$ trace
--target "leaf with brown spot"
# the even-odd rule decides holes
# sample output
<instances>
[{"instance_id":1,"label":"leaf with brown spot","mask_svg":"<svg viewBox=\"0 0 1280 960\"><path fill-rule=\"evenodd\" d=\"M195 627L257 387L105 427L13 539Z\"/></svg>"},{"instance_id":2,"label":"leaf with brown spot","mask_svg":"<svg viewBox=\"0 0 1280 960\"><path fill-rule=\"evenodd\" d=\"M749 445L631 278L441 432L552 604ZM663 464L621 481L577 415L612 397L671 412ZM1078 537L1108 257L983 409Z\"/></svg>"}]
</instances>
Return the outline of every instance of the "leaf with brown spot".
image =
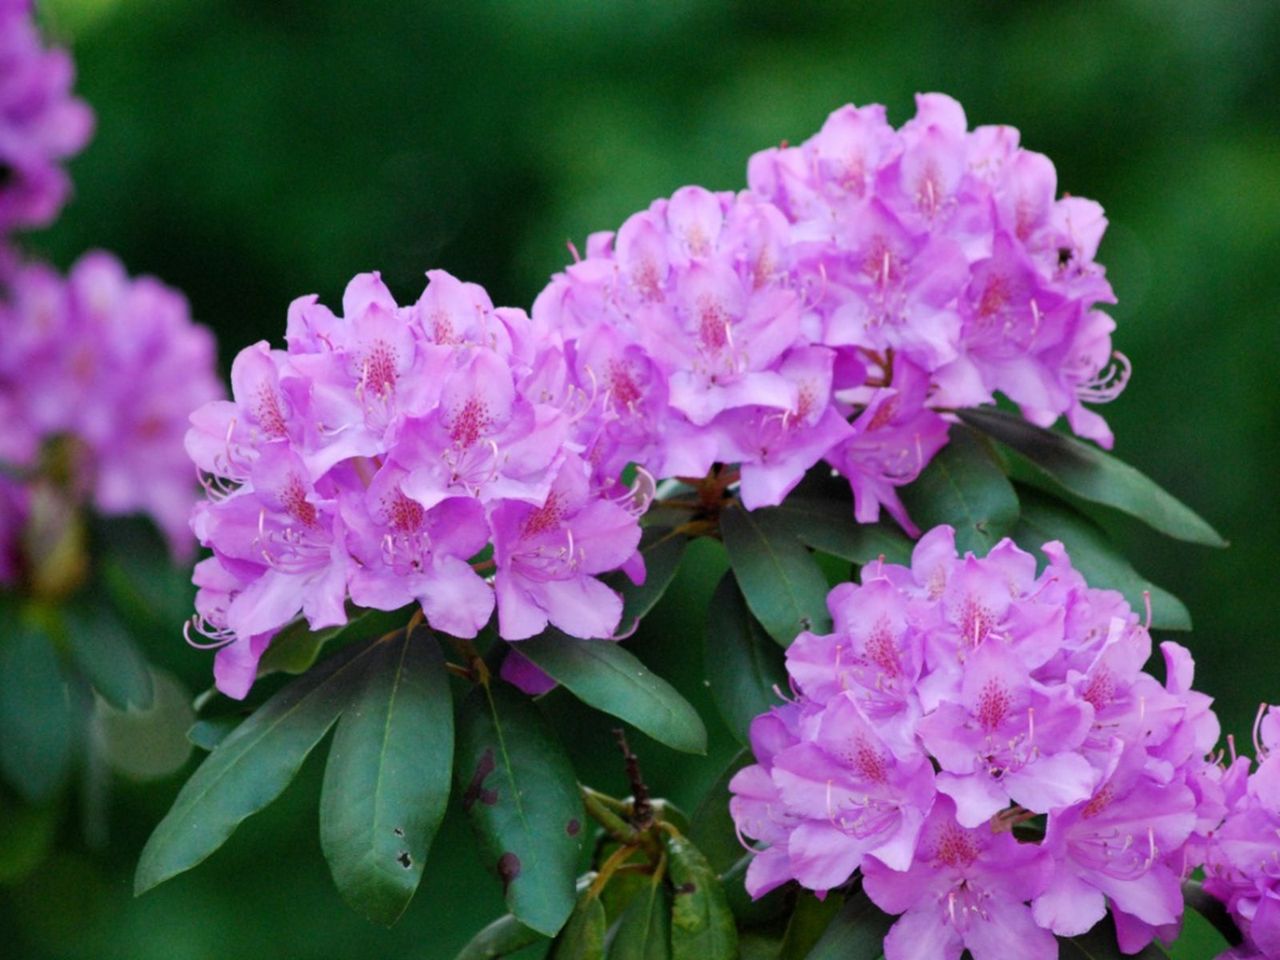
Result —
<instances>
[{"instance_id":1,"label":"leaf with brown spot","mask_svg":"<svg viewBox=\"0 0 1280 960\"><path fill-rule=\"evenodd\" d=\"M557 933L575 906L575 873L583 834L571 835L565 824L584 817L576 776L566 753L536 705L509 685L495 680L490 687L476 686L459 712L455 778L463 792L475 785L474 798L466 812L479 841L481 859L503 883L507 905L520 922L549 937ZM494 767L477 780L477 772L487 768L489 756Z\"/></svg>"}]
</instances>

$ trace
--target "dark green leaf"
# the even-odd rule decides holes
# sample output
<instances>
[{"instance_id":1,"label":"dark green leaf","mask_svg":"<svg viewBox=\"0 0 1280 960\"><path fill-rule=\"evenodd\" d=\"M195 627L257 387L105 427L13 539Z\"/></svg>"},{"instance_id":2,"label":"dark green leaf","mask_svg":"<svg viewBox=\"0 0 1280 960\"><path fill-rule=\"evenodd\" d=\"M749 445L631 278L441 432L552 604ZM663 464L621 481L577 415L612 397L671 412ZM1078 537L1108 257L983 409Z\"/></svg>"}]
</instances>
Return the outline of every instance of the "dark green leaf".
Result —
<instances>
[{"instance_id":1,"label":"dark green leaf","mask_svg":"<svg viewBox=\"0 0 1280 960\"><path fill-rule=\"evenodd\" d=\"M463 804L479 840L483 862L502 880L507 904L519 921L551 937L561 928L574 906L574 875L583 835L583 810L575 774L566 753L535 704L508 685L495 681L491 686L475 688L460 710L455 773Z\"/></svg>"},{"instance_id":2,"label":"dark green leaf","mask_svg":"<svg viewBox=\"0 0 1280 960\"><path fill-rule=\"evenodd\" d=\"M415 608L411 605L395 611L385 611L352 609L348 624L312 631L304 619L295 620L276 634L259 662L257 673L259 678L278 672L301 675L315 663L322 649L327 645L339 646L353 641L374 639L405 626Z\"/></svg>"},{"instance_id":3,"label":"dark green leaf","mask_svg":"<svg viewBox=\"0 0 1280 960\"><path fill-rule=\"evenodd\" d=\"M946 523L955 528L957 549L962 555L969 550L982 557L1002 538L1011 534L1018 519L1019 505L1013 486L977 435L965 427L957 425L951 428L949 442L932 460L915 482L902 489L901 496L911 518L923 531Z\"/></svg>"},{"instance_id":4,"label":"dark green leaf","mask_svg":"<svg viewBox=\"0 0 1280 960\"><path fill-rule=\"evenodd\" d=\"M222 740L182 788L172 807L151 836L142 853L135 879L136 895L200 863L223 844L242 821L274 800L295 776L302 763L337 718L375 645L343 650L289 684Z\"/></svg>"},{"instance_id":5,"label":"dark green leaf","mask_svg":"<svg viewBox=\"0 0 1280 960\"><path fill-rule=\"evenodd\" d=\"M56 804L37 806L18 802L0 793L0 886L16 883L40 865L49 853L56 835L60 812Z\"/></svg>"},{"instance_id":6,"label":"dark green leaf","mask_svg":"<svg viewBox=\"0 0 1280 960\"><path fill-rule=\"evenodd\" d=\"M744 854L733 820L729 812L729 797L728 784L739 770L755 761L749 749L743 749L730 760L700 802L694 813L689 838L703 853L716 871L722 874L733 866Z\"/></svg>"},{"instance_id":7,"label":"dark green leaf","mask_svg":"<svg viewBox=\"0 0 1280 960\"><path fill-rule=\"evenodd\" d=\"M571 915L549 950L546 960L603 960L606 929L606 916L604 907L599 898L585 891L579 898Z\"/></svg>"},{"instance_id":8,"label":"dark green leaf","mask_svg":"<svg viewBox=\"0 0 1280 960\"><path fill-rule=\"evenodd\" d=\"M739 933L740 960L778 960L782 945L782 935L771 931L764 931L744 930Z\"/></svg>"},{"instance_id":9,"label":"dark green leaf","mask_svg":"<svg viewBox=\"0 0 1280 960\"><path fill-rule=\"evenodd\" d=\"M774 688L785 689L787 682L785 659L781 651L750 613L736 581L731 574L725 574L713 594L708 611L705 635L705 671L713 701L733 736L744 745L749 745L748 729L752 719L781 702Z\"/></svg>"},{"instance_id":10,"label":"dark green leaf","mask_svg":"<svg viewBox=\"0 0 1280 960\"><path fill-rule=\"evenodd\" d=\"M453 712L448 678L439 644L429 630L420 627L380 644L366 660L363 675L338 724L326 767L320 807L320 840L337 886L349 903L371 920L390 926L403 913L418 886L433 837L443 817L449 797L453 756Z\"/></svg>"},{"instance_id":11,"label":"dark green leaf","mask_svg":"<svg viewBox=\"0 0 1280 960\"><path fill-rule=\"evenodd\" d=\"M884 939L896 918L884 913L869 900L864 892L860 890L849 897L808 955L807 960L877 960L882 956Z\"/></svg>"},{"instance_id":12,"label":"dark green leaf","mask_svg":"<svg viewBox=\"0 0 1280 960\"><path fill-rule=\"evenodd\" d=\"M72 757L72 715L65 682L52 644L43 629L33 621L6 607L0 609L0 732L0 770L8 782L29 802L38 803L52 796L65 779Z\"/></svg>"},{"instance_id":13,"label":"dark green leaf","mask_svg":"<svg viewBox=\"0 0 1280 960\"><path fill-rule=\"evenodd\" d=\"M1119 948L1113 923L1109 916L1087 933L1077 937L1058 937L1060 960L1167 960L1167 955L1154 942L1135 954L1124 954Z\"/></svg>"},{"instance_id":14,"label":"dark green leaf","mask_svg":"<svg viewBox=\"0 0 1280 960\"><path fill-rule=\"evenodd\" d=\"M778 887L758 899L752 898L745 888L746 874L755 855L749 852L741 852L739 859L726 870L721 872L720 877L729 906L740 928L747 927L758 927L770 923L783 915L790 908L795 891L794 886L789 884Z\"/></svg>"},{"instance_id":15,"label":"dark green leaf","mask_svg":"<svg viewBox=\"0 0 1280 960\"><path fill-rule=\"evenodd\" d=\"M860 524L854 518L852 503L847 496L839 500L827 500L793 494L780 505L763 512L779 519L804 545L862 566L872 562L883 556L888 563L910 563L912 543L902 532L886 523Z\"/></svg>"},{"instance_id":16,"label":"dark green leaf","mask_svg":"<svg viewBox=\"0 0 1280 960\"><path fill-rule=\"evenodd\" d=\"M632 629L635 623L650 612L661 598L674 578L689 539L667 527L653 526L644 529L639 549L645 561L646 573L644 584L636 586L622 571L615 572L602 577L603 581L621 594L625 601L619 629L624 633Z\"/></svg>"},{"instance_id":17,"label":"dark green leaf","mask_svg":"<svg viewBox=\"0 0 1280 960\"><path fill-rule=\"evenodd\" d=\"M667 960L671 957L670 928L672 907L665 883L647 882L644 888L632 901L620 920L609 949L609 960Z\"/></svg>"},{"instance_id":18,"label":"dark green leaf","mask_svg":"<svg viewBox=\"0 0 1280 960\"><path fill-rule=\"evenodd\" d=\"M211 751L229 735L243 720L243 717L227 714L198 720L187 729L187 739L194 745L206 751Z\"/></svg>"},{"instance_id":19,"label":"dark green leaf","mask_svg":"<svg viewBox=\"0 0 1280 960\"><path fill-rule=\"evenodd\" d=\"M1133 516L1166 535L1189 542L1216 547L1227 546L1226 541L1204 520L1188 507L1133 467L1089 444L1063 434L1035 426L1014 414L991 408L976 408L960 412L962 419L1019 452L1069 492L1086 500L1111 507Z\"/></svg>"},{"instance_id":20,"label":"dark green leaf","mask_svg":"<svg viewBox=\"0 0 1280 960\"><path fill-rule=\"evenodd\" d=\"M1205 936L1201 939L1216 939L1224 941L1215 953L1220 952L1228 946L1236 946L1243 942L1243 938L1224 902L1205 892L1202 885L1199 881L1189 879L1182 882L1182 889L1188 914L1197 916L1203 920L1205 925L1210 926L1216 935ZM1192 916L1184 917L1183 935L1187 935Z\"/></svg>"},{"instance_id":21,"label":"dark green leaf","mask_svg":"<svg viewBox=\"0 0 1280 960\"><path fill-rule=\"evenodd\" d=\"M626 721L653 738L675 749L695 753L705 753L707 732L695 709L666 681L652 673L642 662L615 641L574 639L553 629L541 635L521 642L514 648L585 703Z\"/></svg>"},{"instance_id":22,"label":"dark green leaf","mask_svg":"<svg viewBox=\"0 0 1280 960\"><path fill-rule=\"evenodd\" d=\"M68 647L76 664L96 691L111 705L122 710L132 707L144 710L151 706L153 698L152 678L148 664L128 633L105 605L87 606L78 605L67 608L64 613L65 633Z\"/></svg>"},{"instance_id":23,"label":"dark green leaf","mask_svg":"<svg viewBox=\"0 0 1280 960\"><path fill-rule=\"evenodd\" d=\"M801 631L810 630L821 633L829 629L831 622L826 606L827 580L816 560L781 520L765 511L749 512L736 503L723 510L720 521L721 533L734 574L752 611L771 636L782 646L788 646Z\"/></svg>"},{"instance_id":24,"label":"dark green leaf","mask_svg":"<svg viewBox=\"0 0 1280 960\"><path fill-rule=\"evenodd\" d=\"M781 960L805 960L843 906L843 897L836 893L831 893L822 901L808 891L801 891L797 897L795 906L787 925L779 956Z\"/></svg>"},{"instance_id":25,"label":"dark green leaf","mask_svg":"<svg viewBox=\"0 0 1280 960\"><path fill-rule=\"evenodd\" d=\"M454 960L498 960L533 944L546 939L543 935L521 924L513 915L507 914L491 923L479 932L456 956Z\"/></svg>"},{"instance_id":26,"label":"dark green leaf","mask_svg":"<svg viewBox=\"0 0 1280 960\"><path fill-rule=\"evenodd\" d=\"M1152 627L1169 630L1191 630L1191 617L1186 608L1176 597L1142 577L1123 556L1099 527L1063 503L1037 491L1020 487L1019 494L1022 505L1020 520L1013 537L1025 549L1035 552L1048 541L1059 540L1067 550L1072 563L1092 587L1115 589L1121 592L1135 609L1141 611L1144 606L1144 593L1151 595Z\"/></svg>"},{"instance_id":27,"label":"dark green leaf","mask_svg":"<svg viewBox=\"0 0 1280 960\"><path fill-rule=\"evenodd\" d=\"M672 960L736 960L738 950L736 925L718 877L702 853L684 836L665 834L664 839L669 857L669 874L674 893L671 930Z\"/></svg>"}]
</instances>

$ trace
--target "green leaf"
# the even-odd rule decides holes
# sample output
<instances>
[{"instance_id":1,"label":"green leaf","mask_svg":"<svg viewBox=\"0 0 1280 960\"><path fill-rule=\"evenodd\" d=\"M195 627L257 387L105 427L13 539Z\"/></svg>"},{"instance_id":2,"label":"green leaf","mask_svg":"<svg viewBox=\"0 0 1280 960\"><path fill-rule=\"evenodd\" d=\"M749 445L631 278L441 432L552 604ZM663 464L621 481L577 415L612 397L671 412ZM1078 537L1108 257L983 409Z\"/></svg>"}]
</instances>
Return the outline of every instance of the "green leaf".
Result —
<instances>
[{"instance_id":1,"label":"green leaf","mask_svg":"<svg viewBox=\"0 0 1280 960\"><path fill-rule=\"evenodd\" d=\"M235 729L243 722L243 717L228 714L198 720L189 727L186 734L187 739L194 745L206 751L211 751Z\"/></svg>"},{"instance_id":2,"label":"green leaf","mask_svg":"<svg viewBox=\"0 0 1280 960\"><path fill-rule=\"evenodd\" d=\"M567 922L548 951L547 960L603 960L606 929L606 915L604 907L599 898L588 891L580 896Z\"/></svg>"},{"instance_id":3,"label":"green leaf","mask_svg":"<svg viewBox=\"0 0 1280 960\"><path fill-rule=\"evenodd\" d=\"M121 710L133 707L146 711L152 704L154 692L149 666L130 636L105 605L75 605L64 610L65 635L68 647L76 664L93 687L109 704Z\"/></svg>"},{"instance_id":4,"label":"green leaf","mask_svg":"<svg viewBox=\"0 0 1280 960\"><path fill-rule=\"evenodd\" d=\"M736 925L718 877L703 854L685 837L668 833L664 837L669 860L669 874L674 892L671 931L672 960L736 960L738 949Z\"/></svg>"},{"instance_id":5,"label":"green leaf","mask_svg":"<svg viewBox=\"0 0 1280 960\"><path fill-rule=\"evenodd\" d=\"M452 701L442 653L434 634L420 627L379 644L365 662L364 672L338 724L326 767L320 806L320 840L336 885L347 901L369 919L389 926L400 917L418 886L432 840L443 817L450 793L454 741Z\"/></svg>"},{"instance_id":6,"label":"green leaf","mask_svg":"<svg viewBox=\"0 0 1280 960\"><path fill-rule=\"evenodd\" d=\"M744 746L749 745L748 727L754 718L781 702L774 688L785 689L787 684L785 659L781 651L751 614L736 582L731 574L725 574L713 594L708 610L705 634L705 673L713 700L730 732Z\"/></svg>"},{"instance_id":7,"label":"green leaf","mask_svg":"<svg viewBox=\"0 0 1280 960\"><path fill-rule=\"evenodd\" d=\"M35 806L18 802L0 794L0 886L18 883L45 860L52 847L56 836L60 813L57 805Z\"/></svg>"},{"instance_id":8,"label":"green leaf","mask_svg":"<svg viewBox=\"0 0 1280 960\"><path fill-rule=\"evenodd\" d=\"M862 566L875 561L883 556L887 562L906 564L910 562L912 543L901 531L885 523L861 524L854 519L852 501L846 496L841 499L826 499L794 493L780 505L762 512L776 518L804 544L814 549Z\"/></svg>"},{"instance_id":9,"label":"green leaf","mask_svg":"<svg viewBox=\"0 0 1280 960\"><path fill-rule=\"evenodd\" d=\"M781 917L791 906L795 890L792 884L779 886L758 899L752 898L745 888L746 874L755 855L746 851L728 869L721 872L720 877L730 909L740 928L760 927Z\"/></svg>"},{"instance_id":10,"label":"green leaf","mask_svg":"<svg viewBox=\"0 0 1280 960\"><path fill-rule=\"evenodd\" d=\"M780 960L805 960L839 912L843 904L843 897L836 893L831 893L822 901L808 891L801 891L797 897L794 909L788 922L779 954Z\"/></svg>"},{"instance_id":11,"label":"green leaf","mask_svg":"<svg viewBox=\"0 0 1280 960\"><path fill-rule=\"evenodd\" d=\"M863 891L859 890L849 897L808 955L807 960L878 960L883 954L884 939L896 918L886 914L873 904Z\"/></svg>"},{"instance_id":12,"label":"green leaf","mask_svg":"<svg viewBox=\"0 0 1280 960\"><path fill-rule=\"evenodd\" d=\"M482 861L501 879L508 908L522 923L548 936L556 934L573 909L575 869L582 843L584 814L574 770L563 748L536 705L508 685L495 681L489 687L478 686L462 705L459 719L455 774L465 810L480 841Z\"/></svg>"},{"instance_id":13,"label":"green leaf","mask_svg":"<svg viewBox=\"0 0 1280 960\"><path fill-rule=\"evenodd\" d=\"M519 642L514 648L588 705L622 719L656 740L678 750L693 753L706 753L706 730L696 710L667 682L654 674L638 659L618 643L600 639L586 640L570 637L556 630L549 630L539 636Z\"/></svg>"},{"instance_id":14,"label":"green leaf","mask_svg":"<svg viewBox=\"0 0 1280 960\"><path fill-rule=\"evenodd\" d=\"M1129 514L1170 537L1207 546L1224 547L1228 544L1211 526L1191 509L1133 467L1091 445L1064 434L1038 427L1013 414L992 408L976 408L959 412L962 419L1017 451L1069 492L1088 501L1105 505Z\"/></svg>"},{"instance_id":15,"label":"green leaf","mask_svg":"<svg viewBox=\"0 0 1280 960\"><path fill-rule=\"evenodd\" d=\"M1144 593L1151 595L1152 627L1168 630L1191 630L1191 616L1179 599L1142 577L1123 556L1101 528L1063 503L1035 490L1020 487L1018 495L1023 505L1020 520L1013 537L1025 549L1037 553L1047 541L1060 540L1069 554L1072 564L1092 587L1119 590L1136 610L1142 610L1145 604Z\"/></svg>"},{"instance_id":16,"label":"green leaf","mask_svg":"<svg viewBox=\"0 0 1280 960\"><path fill-rule=\"evenodd\" d=\"M1217 955L1231 946L1237 946L1244 940L1224 902L1204 891L1202 883L1196 880L1183 880L1182 888L1186 909L1179 939L1170 952L1173 957L1198 957L1202 955ZM1198 953L1191 952L1184 948L1198 945L1203 949Z\"/></svg>"},{"instance_id":17,"label":"green leaf","mask_svg":"<svg viewBox=\"0 0 1280 960\"><path fill-rule=\"evenodd\" d=\"M33 620L6 606L0 609L0 732L0 773L28 802L39 803L51 797L63 783L72 759L72 714L65 681L50 639Z\"/></svg>"},{"instance_id":18,"label":"green leaf","mask_svg":"<svg viewBox=\"0 0 1280 960\"><path fill-rule=\"evenodd\" d=\"M277 672L300 674L311 668L326 645L340 646L350 642L376 638L405 626L412 615L415 605L410 605L394 611L361 610L357 608L351 612L349 622L343 625L312 631L304 619L300 618L287 625L274 637L259 662L256 676L261 678Z\"/></svg>"},{"instance_id":19,"label":"green leaf","mask_svg":"<svg viewBox=\"0 0 1280 960\"><path fill-rule=\"evenodd\" d=\"M750 749L743 749L731 758L702 799L694 812L689 837L719 874L724 874L743 856L744 851L738 839L733 819L729 812L729 783L739 770L755 762Z\"/></svg>"},{"instance_id":20,"label":"green leaf","mask_svg":"<svg viewBox=\"0 0 1280 960\"><path fill-rule=\"evenodd\" d=\"M1011 483L978 436L964 426L951 427L949 441L913 483L902 489L901 496L911 518L923 531L945 523L955 528L957 550L962 555L969 550L982 557L1002 538L1011 534L1019 516L1018 500Z\"/></svg>"},{"instance_id":21,"label":"green leaf","mask_svg":"<svg viewBox=\"0 0 1280 960\"><path fill-rule=\"evenodd\" d=\"M456 955L455 960L497 960L546 939L543 935L521 924L513 915L507 914L491 923L483 929Z\"/></svg>"},{"instance_id":22,"label":"green leaf","mask_svg":"<svg viewBox=\"0 0 1280 960\"><path fill-rule=\"evenodd\" d=\"M625 634L657 604L674 578L689 539L667 527L656 526L644 528L639 549L645 561L646 575L643 585L636 585L620 570L600 578L608 585L619 592L625 601L619 629Z\"/></svg>"},{"instance_id":23,"label":"green leaf","mask_svg":"<svg viewBox=\"0 0 1280 960\"><path fill-rule=\"evenodd\" d=\"M282 689L217 745L184 786L167 815L156 828L142 852L135 879L135 894L140 894L203 861L226 841L239 823L274 800L292 780L306 757L337 719L376 644L340 651Z\"/></svg>"},{"instance_id":24,"label":"green leaf","mask_svg":"<svg viewBox=\"0 0 1280 960\"><path fill-rule=\"evenodd\" d=\"M827 580L816 560L781 520L767 511L749 512L736 502L721 512L720 529L731 567L752 612L773 638L786 648L801 631L810 630L821 633L829 629L831 622L826 606Z\"/></svg>"},{"instance_id":25,"label":"green leaf","mask_svg":"<svg viewBox=\"0 0 1280 960\"><path fill-rule=\"evenodd\" d=\"M665 885L661 882L649 882L633 900L619 921L608 954L610 960L667 960L671 957L670 932L672 904Z\"/></svg>"},{"instance_id":26,"label":"green leaf","mask_svg":"<svg viewBox=\"0 0 1280 960\"><path fill-rule=\"evenodd\" d=\"M1135 954L1124 954L1119 948L1113 923L1109 916L1087 933L1077 937L1058 937L1060 960L1167 960L1167 954L1157 946L1154 942Z\"/></svg>"},{"instance_id":27,"label":"green leaf","mask_svg":"<svg viewBox=\"0 0 1280 960\"><path fill-rule=\"evenodd\" d=\"M91 727L96 745L102 757L116 772L139 782L167 777L182 768L191 755L191 744L184 734L194 719L189 692L176 677L166 671L155 671L152 677L154 692L151 706L147 710L117 709L101 698L94 703Z\"/></svg>"}]
</instances>

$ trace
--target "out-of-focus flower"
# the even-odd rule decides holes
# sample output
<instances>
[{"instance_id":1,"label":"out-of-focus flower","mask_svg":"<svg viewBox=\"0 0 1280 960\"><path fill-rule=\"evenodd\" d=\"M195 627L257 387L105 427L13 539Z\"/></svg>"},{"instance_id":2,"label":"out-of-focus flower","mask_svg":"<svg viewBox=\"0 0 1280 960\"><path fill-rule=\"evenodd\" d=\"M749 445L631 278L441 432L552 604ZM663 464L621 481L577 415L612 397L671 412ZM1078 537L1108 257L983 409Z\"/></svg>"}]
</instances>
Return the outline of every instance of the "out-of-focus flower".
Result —
<instances>
[{"instance_id":1,"label":"out-of-focus flower","mask_svg":"<svg viewBox=\"0 0 1280 960\"><path fill-rule=\"evenodd\" d=\"M55 218L70 192L70 181L60 163L81 150L93 131L93 115L87 105L71 95L75 69L66 50L45 48L34 21L34 4L29 0L0 0L0 237L17 228L43 227Z\"/></svg>"}]
</instances>

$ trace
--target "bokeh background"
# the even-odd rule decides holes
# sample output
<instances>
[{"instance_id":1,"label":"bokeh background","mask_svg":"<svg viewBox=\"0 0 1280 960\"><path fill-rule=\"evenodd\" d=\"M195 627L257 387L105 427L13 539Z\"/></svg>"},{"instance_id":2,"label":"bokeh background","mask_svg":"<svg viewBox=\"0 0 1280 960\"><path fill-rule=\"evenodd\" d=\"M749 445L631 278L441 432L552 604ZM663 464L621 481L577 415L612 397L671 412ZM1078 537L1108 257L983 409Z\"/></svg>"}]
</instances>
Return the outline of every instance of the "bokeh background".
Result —
<instances>
[{"instance_id":1,"label":"bokeh background","mask_svg":"<svg viewBox=\"0 0 1280 960\"><path fill-rule=\"evenodd\" d=\"M310 291L335 304L349 276L376 267L401 299L415 299L431 266L483 283L499 303L528 306L549 275L567 261L565 242L608 227L685 183L740 189L750 152L815 132L828 112L846 102L885 102L895 124L909 118L915 91L947 91L965 104L971 124L1007 122L1058 165L1060 189L1101 200L1112 222L1100 255L1119 295L1117 344L1135 363L1130 389L1106 412L1118 435L1117 452L1203 512L1234 544L1222 553L1164 542L1133 525L1117 525L1139 569L1186 600L1194 616L1200 687L1215 694L1227 729L1246 741L1256 703L1280 698L1280 515L1274 490L1280 447L1280 5L1271 0L824 3L817 0L379 0L44 0L42 19L78 60L78 89L99 115L96 139L72 167L77 197L52 230L29 237L28 246L63 267L91 246L116 250L133 272L151 272L188 292L196 316L218 332L224 371L241 345L282 335L288 301ZM451 812L407 916L390 932L369 925L345 908L329 880L315 834L320 765L314 758L279 803L246 824L206 865L134 901L129 880L139 848L176 793L181 775L147 787L112 780L104 845L91 846L73 805L56 820L58 854L20 882L0 887L4 956L136 960L383 958L444 960L500 907L496 886L480 872L465 825ZM717 759L733 750L701 687L699 610L723 563L711 548L692 557L680 581L636 640L636 649L705 709ZM605 724L552 697L551 709L577 728L572 750L598 785L624 792ZM639 753L657 789L691 806L716 770L643 742ZM209 657L184 647L176 626L159 616L150 654L196 692L208 684ZM183 610L180 588L156 608Z\"/></svg>"}]
</instances>

